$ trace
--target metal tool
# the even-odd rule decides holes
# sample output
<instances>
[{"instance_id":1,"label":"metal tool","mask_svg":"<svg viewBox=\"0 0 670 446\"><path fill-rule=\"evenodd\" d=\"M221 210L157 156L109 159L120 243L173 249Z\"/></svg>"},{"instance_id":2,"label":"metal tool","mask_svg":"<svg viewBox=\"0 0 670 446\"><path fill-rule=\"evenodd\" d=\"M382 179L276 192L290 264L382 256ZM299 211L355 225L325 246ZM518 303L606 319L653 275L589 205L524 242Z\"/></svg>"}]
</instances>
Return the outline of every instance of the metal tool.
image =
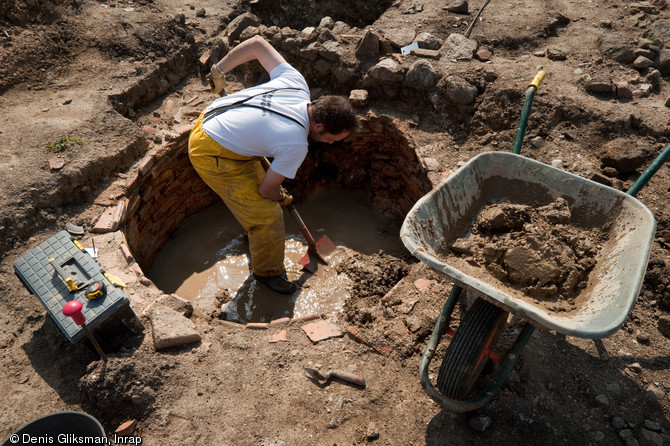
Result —
<instances>
[{"instance_id":1,"label":"metal tool","mask_svg":"<svg viewBox=\"0 0 670 446\"><path fill-rule=\"evenodd\" d=\"M285 206L294 219L300 230L308 245L308 249L307 254L301 258L300 263L304 268L314 274L318 269L318 263L329 264L325 258L337 249L336 245L325 235L317 242L316 242L292 203ZM261 157L261 163L266 172L270 167L270 163L265 157Z\"/></svg>"},{"instance_id":2,"label":"metal tool","mask_svg":"<svg viewBox=\"0 0 670 446\"><path fill-rule=\"evenodd\" d=\"M105 362L107 361L107 357L103 350L86 324L86 319L82 312L83 304L76 299L65 304L62 311L65 316L71 317L76 324L82 327L82 328L98 353Z\"/></svg>"},{"instance_id":3,"label":"metal tool","mask_svg":"<svg viewBox=\"0 0 670 446\"><path fill-rule=\"evenodd\" d=\"M324 375L322 373L315 369L307 367L302 368L309 374L308 378L315 382L318 386L325 386L330 380L334 378L360 386L365 387L365 378L354 374L337 370L331 370Z\"/></svg>"}]
</instances>

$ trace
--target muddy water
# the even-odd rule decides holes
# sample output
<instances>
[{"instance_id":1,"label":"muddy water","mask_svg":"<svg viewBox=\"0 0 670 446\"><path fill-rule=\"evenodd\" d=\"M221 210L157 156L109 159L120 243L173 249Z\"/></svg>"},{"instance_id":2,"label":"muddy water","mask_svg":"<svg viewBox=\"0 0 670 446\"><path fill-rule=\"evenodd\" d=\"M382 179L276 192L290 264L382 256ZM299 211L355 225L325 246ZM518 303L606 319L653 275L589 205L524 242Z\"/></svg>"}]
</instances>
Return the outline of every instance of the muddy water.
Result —
<instances>
[{"instance_id":1,"label":"muddy water","mask_svg":"<svg viewBox=\"0 0 670 446\"><path fill-rule=\"evenodd\" d=\"M223 204L216 204L187 219L159 253L147 275L164 292L173 293L190 300L205 311L214 311L217 305L215 295L225 289L229 297L223 307L226 319L244 322L266 321L283 317L297 317L317 313L334 314L341 310L349 294L349 278L336 272L336 266L354 251L371 255L381 249L390 250L404 249L398 235L398 227L389 219L373 211L360 191L340 190L322 190L314 193L306 201L295 205L316 241L326 235L339 247L328 259L329 265L320 265L315 275L304 271L299 262L307 250L302 235L290 215L285 211L285 221L287 234L285 263L289 278L300 285L295 295L286 296L272 292L254 280L250 271L247 240L238 224Z\"/></svg>"}]
</instances>

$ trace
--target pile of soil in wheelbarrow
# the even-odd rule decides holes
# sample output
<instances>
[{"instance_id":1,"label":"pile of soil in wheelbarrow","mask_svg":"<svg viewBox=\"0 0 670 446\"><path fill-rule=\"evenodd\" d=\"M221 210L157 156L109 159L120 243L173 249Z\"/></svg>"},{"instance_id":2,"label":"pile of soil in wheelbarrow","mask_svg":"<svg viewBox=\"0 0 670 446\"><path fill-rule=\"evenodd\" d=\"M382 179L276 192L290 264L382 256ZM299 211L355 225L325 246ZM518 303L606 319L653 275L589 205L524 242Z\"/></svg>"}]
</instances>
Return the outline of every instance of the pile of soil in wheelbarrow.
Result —
<instances>
[{"instance_id":1,"label":"pile of soil in wheelbarrow","mask_svg":"<svg viewBox=\"0 0 670 446\"><path fill-rule=\"evenodd\" d=\"M575 299L586 286L589 273L595 265L597 256L608 235L606 228L583 228L571 224L571 212L566 199L559 198L549 204L536 207L505 202L486 206L479 214L468 237L456 239L449 247L451 252L471 264L483 267L494 277L504 283L520 289L528 296L553 311L571 311L575 309Z\"/></svg>"}]
</instances>

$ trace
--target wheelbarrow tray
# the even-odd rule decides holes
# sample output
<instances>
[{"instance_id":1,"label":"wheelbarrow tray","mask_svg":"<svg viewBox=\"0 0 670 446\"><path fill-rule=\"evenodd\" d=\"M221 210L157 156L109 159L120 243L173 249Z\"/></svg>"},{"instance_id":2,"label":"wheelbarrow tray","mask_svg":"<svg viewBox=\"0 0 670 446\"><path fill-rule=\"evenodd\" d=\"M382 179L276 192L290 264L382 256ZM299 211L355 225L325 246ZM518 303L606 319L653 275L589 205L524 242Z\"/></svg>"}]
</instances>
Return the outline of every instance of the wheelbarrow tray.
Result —
<instances>
[{"instance_id":1,"label":"wheelbarrow tray","mask_svg":"<svg viewBox=\"0 0 670 446\"><path fill-rule=\"evenodd\" d=\"M647 207L631 195L553 167L509 152L487 152L474 157L416 203L407 215L401 228L400 236L404 244L411 253L432 268L462 287L471 287L482 293L486 299L510 312L528 320L531 324L571 336L595 339L608 337L622 325L635 302L643 282L656 226L654 217ZM489 204L505 202L541 207L552 202L561 196L568 201L572 216L571 225L584 229L609 226L609 239L601 248L585 287L576 299L576 310L557 312L548 309L520 289L495 278L482 267L472 265L460 258L448 255L444 251L454 240L468 236L478 214Z\"/></svg>"}]
</instances>

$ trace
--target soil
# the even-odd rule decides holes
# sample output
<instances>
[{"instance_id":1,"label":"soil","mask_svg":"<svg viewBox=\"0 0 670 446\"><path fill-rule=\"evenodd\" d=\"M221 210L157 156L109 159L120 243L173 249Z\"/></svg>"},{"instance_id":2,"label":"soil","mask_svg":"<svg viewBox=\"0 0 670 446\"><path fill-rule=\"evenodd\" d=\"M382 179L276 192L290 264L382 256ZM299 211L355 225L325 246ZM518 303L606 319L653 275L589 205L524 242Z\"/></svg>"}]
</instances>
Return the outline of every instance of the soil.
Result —
<instances>
[{"instance_id":1,"label":"soil","mask_svg":"<svg viewBox=\"0 0 670 446\"><path fill-rule=\"evenodd\" d=\"M479 213L473 226L471 236L457 239L447 247L446 260L450 253L472 264L486 269L493 278L508 286L518 287L524 295L551 311L570 311L576 308L575 301L588 282L589 274L596 264L600 248L609 238L605 227L584 228L571 223L571 212L566 199L560 198L544 206L536 207L506 203L490 204Z\"/></svg>"},{"instance_id":2,"label":"soil","mask_svg":"<svg viewBox=\"0 0 670 446\"><path fill-rule=\"evenodd\" d=\"M522 154L625 191L670 140L668 79L616 55L602 41L629 42L640 54L649 47L668 48L668 8L664 0L635 3L612 0L597 2L490 2L474 21L482 2L471 2L466 13L447 11L445 1L378 2L379 10L368 7L359 18L349 18L364 2L308 1L304 9L281 1L67 0L11 0L0 2L0 165L2 169L0 197L0 353L1 437L6 437L22 424L50 412L80 410L96 417L110 436L125 421L135 420L134 434L145 444L328 445L627 444L670 445L669 397L670 333L670 169L663 165L637 196L653 213L657 222L647 274L637 302L619 331L605 339L589 340L536 329L513 370L488 404L476 410L458 414L443 410L425 393L418 378L421 355L453 284L404 252L353 255L340 269L356 282L342 314L320 316L339 326L343 335L312 343L305 333L306 321L271 324L264 330L250 329L204 312L190 314L202 341L157 352L153 347L150 323L142 313L161 293L119 257L119 232L97 236L103 264L127 280L126 292L146 331L128 339L104 364L86 342L72 345L63 339L41 305L16 278L12 262L72 222L85 228L85 240L96 221L114 201L113 181L126 176L146 152L174 139L213 98L199 72L198 57L219 44L221 34L233 17L252 8L269 27L317 27L320 17L300 23L306 11L323 11L360 29L368 24L381 34L408 28L430 33L443 42L453 33L465 34L474 20L471 36L485 52L472 59L432 63L476 86L476 100L469 104L425 101L428 93L405 88L374 88L365 112L390 116L406 134L434 186L474 155L491 150L511 151L527 85L540 68L548 73L533 102ZM346 370L366 378L365 388L336 380L320 387L305 377L303 367ZM449 340L445 335L428 370L433 383ZM230 81L233 89L256 79L253 66ZM514 339L522 322L512 317L503 338ZM342 39L353 59L358 33ZM348 85L364 86L364 72L354 71ZM452 84L440 83L430 95L449 95ZM319 63L307 68L310 84L317 84ZM388 46L407 66L416 59ZM591 81L603 78L612 81L606 92ZM456 329L461 316L457 306L451 325ZM483 378L497 369L491 363Z\"/></svg>"}]
</instances>

